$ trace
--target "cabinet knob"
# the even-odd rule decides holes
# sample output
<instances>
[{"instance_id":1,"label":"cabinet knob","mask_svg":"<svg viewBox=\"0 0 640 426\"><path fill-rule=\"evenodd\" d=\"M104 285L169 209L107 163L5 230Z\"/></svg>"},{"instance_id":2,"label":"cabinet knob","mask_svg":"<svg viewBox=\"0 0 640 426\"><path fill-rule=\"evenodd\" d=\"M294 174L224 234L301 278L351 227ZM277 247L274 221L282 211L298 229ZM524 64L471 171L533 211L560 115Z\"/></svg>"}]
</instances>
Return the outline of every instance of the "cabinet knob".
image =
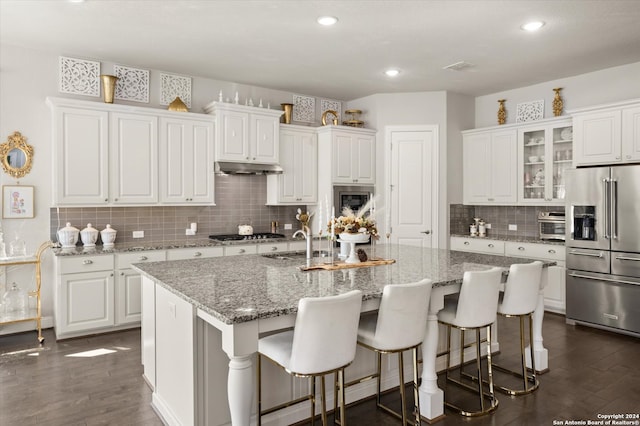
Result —
<instances>
[{"instance_id":1,"label":"cabinet knob","mask_svg":"<svg viewBox=\"0 0 640 426\"><path fill-rule=\"evenodd\" d=\"M194 257L198 257L202 256L202 253L200 252L195 252L194 255Z\"/></svg>"},{"instance_id":2,"label":"cabinet knob","mask_svg":"<svg viewBox=\"0 0 640 426\"><path fill-rule=\"evenodd\" d=\"M241 249L237 252L240 253L245 253L246 250L245 249Z\"/></svg>"},{"instance_id":3,"label":"cabinet knob","mask_svg":"<svg viewBox=\"0 0 640 426\"><path fill-rule=\"evenodd\" d=\"M84 266L85 265L89 265L93 263L93 261L88 259L87 259L83 261Z\"/></svg>"},{"instance_id":4,"label":"cabinet knob","mask_svg":"<svg viewBox=\"0 0 640 426\"><path fill-rule=\"evenodd\" d=\"M550 250L549 248L548 253L553 254L557 253L556 252L555 250L551 249Z\"/></svg>"},{"instance_id":5,"label":"cabinet knob","mask_svg":"<svg viewBox=\"0 0 640 426\"><path fill-rule=\"evenodd\" d=\"M494 198L488 198L488 201L494 201Z\"/></svg>"},{"instance_id":6,"label":"cabinet knob","mask_svg":"<svg viewBox=\"0 0 640 426\"><path fill-rule=\"evenodd\" d=\"M493 248L495 246L492 244L488 244L489 249L490 248Z\"/></svg>"},{"instance_id":7,"label":"cabinet knob","mask_svg":"<svg viewBox=\"0 0 640 426\"><path fill-rule=\"evenodd\" d=\"M631 155L627 155L626 157L627 159L631 159L632 158Z\"/></svg>"},{"instance_id":8,"label":"cabinet knob","mask_svg":"<svg viewBox=\"0 0 640 426\"><path fill-rule=\"evenodd\" d=\"M253 160L256 160L256 157L253 157Z\"/></svg>"},{"instance_id":9,"label":"cabinet knob","mask_svg":"<svg viewBox=\"0 0 640 426\"><path fill-rule=\"evenodd\" d=\"M470 244L467 240L466 242L465 240L464 245L469 245Z\"/></svg>"},{"instance_id":10,"label":"cabinet knob","mask_svg":"<svg viewBox=\"0 0 640 426\"><path fill-rule=\"evenodd\" d=\"M114 275L114 273L110 273L110 276L113 277Z\"/></svg>"},{"instance_id":11,"label":"cabinet knob","mask_svg":"<svg viewBox=\"0 0 640 426\"><path fill-rule=\"evenodd\" d=\"M278 248L275 246L274 246L270 249L273 251L277 251Z\"/></svg>"},{"instance_id":12,"label":"cabinet knob","mask_svg":"<svg viewBox=\"0 0 640 426\"><path fill-rule=\"evenodd\" d=\"M622 158L619 156L614 157L619 160L620 159Z\"/></svg>"},{"instance_id":13,"label":"cabinet knob","mask_svg":"<svg viewBox=\"0 0 640 426\"><path fill-rule=\"evenodd\" d=\"M524 251L525 249L525 248L521 246L517 248L519 249L517 250Z\"/></svg>"},{"instance_id":14,"label":"cabinet knob","mask_svg":"<svg viewBox=\"0 0 640 426\"><path fill-rule=\"evenodd\" d=\"M108 198L104 198L106 199L103 201L108 202Z\"/></svg>"},{"instance_id":15,"label":"cabinet knob","mask_svg":"<svg viewBox=\"0 0 640 426\"><path fill-rule=\"evenodd\" d=\"M120 272L120 275L123 276L124 276L124 272Z\"/></svg>"},{"instance_id":16,"label":"cabinet knob","mask_svg":"<svg viewBox=\"0 0 640 426\"><path fill-rule=\"evenodd\" d=\"M148 257L144 256L140 256L139 259L139 261L144 261L148 260Z\"/></svg>"},{"instance_id":17,"label":"cabinet knob","mask_svg":"<svg viewBox=\"0 0 640 426\"><path fill-rule=\"evenodd\" d=\"M247 157L245 157L246 160L250 160L249 159L248 155Z\"/></svg>"},{"instance_id":18,"label":"cabinet knob","mask_svg":"<svg viewBox=\"0 0 640 426\"><path fill-rule=\"evenodd\" d=\"M117 202L118 200L118 198L115 198L114 201Z\"/></svg>"}]
</instances>

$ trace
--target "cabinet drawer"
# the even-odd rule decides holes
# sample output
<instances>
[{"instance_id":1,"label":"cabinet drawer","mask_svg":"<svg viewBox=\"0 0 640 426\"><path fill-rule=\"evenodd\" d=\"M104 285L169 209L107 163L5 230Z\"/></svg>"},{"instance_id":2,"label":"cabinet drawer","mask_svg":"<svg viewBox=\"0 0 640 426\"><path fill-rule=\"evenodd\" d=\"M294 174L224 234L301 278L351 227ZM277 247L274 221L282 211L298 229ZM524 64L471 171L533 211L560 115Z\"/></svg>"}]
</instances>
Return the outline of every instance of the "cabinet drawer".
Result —
<instances>
[{"instance_id":1,"label":"cabinet drawer","mask_svg":"<svg viewBox=\"0 0 640 426\"><path fill-rule=\"evenodd\" d=\"M564 262L565 260L565 246L559 245L528 243L509 242L505 242L505 256L522 257L549 260Z\"/></svg>"},{"instance_id":2,"label":"cabinet drawer","mask_svg":"<svg viewBox=\"0 0 640 426\"><path fill-rule=\"evenodd\" d=\"M475 238L451 237L451 250L455 250L491 254L500 255L504 255L504 248L505 246L503 241Z\"/></svg>"},{"instance_id":3,"label":"cabinet drawer","mask_svg":"<svg viewBox=\"0 0 640 426\"><path fill-rule=\"evenodd\" d=\"M269 243L261 244L257 246L257 252L260 253L265 253L278 252L287 251L288 249L288 243L284 242L280 243Z\"/></svg>"},{"instance_id":4,"label":"cabinet drawer","mask_svg":"<svg viewBox=\"0 0 640 426\"><path fill-rule=\"evenodd\" d=\"M166 252L163 250L155 250L151 251L146 251L117 254L116 257L117 269L130 268L130 265L134 263L142 263L147 262L162 261L166 259Z\"/></svg>"},{"instance_id":5,"label":"cabinet drawer","mask_svg":"<svg viewBox=\"0 0 640 426\"><path fill-rule=\"evenodd\" d=\"M167 260L183 260L197 258L203 258L220 257L224 255L224 251L223 247L193 247L195 248L190 248L169 250L167 253Z\"/></svg>"},{"instance_id":6,"label":"cabinet drawer","mask_svg":"<svg viewBox=\"0 0 640 426\"><path fill-rule=\"evenodd\" d=\"M60 263L60 273L64 274L86 272L109 270L113 270L114 266L114 259L113 255L95 255L93 256L68 256L60 257L59 261Z\"/></svg>"},{"instance_id":7,"label":"cabinet drawer","mask_svg":"<svg viewBox=\"0 0 640 426\"><path fill-rule=\"evenodd\" d=\"M228 246L224 248L224 255L227 256L234 255L253 254L257 254L257 245L236 245L234 246Z\"/></svg>"}]
</instances>

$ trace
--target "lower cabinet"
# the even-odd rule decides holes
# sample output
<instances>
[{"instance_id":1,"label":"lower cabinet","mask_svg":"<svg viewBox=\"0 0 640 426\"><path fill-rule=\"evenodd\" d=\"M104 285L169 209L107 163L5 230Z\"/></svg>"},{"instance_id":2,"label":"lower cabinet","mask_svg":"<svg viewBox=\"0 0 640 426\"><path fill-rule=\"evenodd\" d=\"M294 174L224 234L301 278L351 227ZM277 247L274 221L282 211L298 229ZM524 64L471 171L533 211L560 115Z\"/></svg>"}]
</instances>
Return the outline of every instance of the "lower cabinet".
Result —
<instances>
[{"instance_id":1,"label":"lower cabinet","mask_svg":"<svg viewBox=\"0 0 640 426\"><path fill-rule=\"evenodd\" d=\"M545 310L558 313L565 314L565 246L553 244L533 243L527 243L466 237L450 237L450 249L454 250L525 258L556 261L557 265L543 269L544 302Z\"/></svg>"}]
</instances>

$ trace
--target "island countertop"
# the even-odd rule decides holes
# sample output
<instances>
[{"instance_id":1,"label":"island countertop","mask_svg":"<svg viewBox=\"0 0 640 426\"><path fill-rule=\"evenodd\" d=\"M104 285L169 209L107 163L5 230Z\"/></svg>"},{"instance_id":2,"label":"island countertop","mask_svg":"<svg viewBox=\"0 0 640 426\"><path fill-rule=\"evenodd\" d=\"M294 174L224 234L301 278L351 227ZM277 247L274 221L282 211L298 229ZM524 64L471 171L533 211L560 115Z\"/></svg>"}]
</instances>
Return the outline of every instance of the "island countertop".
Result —
<instances>
[{"instance_id":1,"label":"island countertop","mask_svg":"<svg viewBox=\"0 0 640 426\"><path fill-rule=\"evenodd\" d=\"M131 265L137 270L171 292L226 324L233 324L295 313L300 298L334 295L357 289L362 291L364 300L381 297L383 288L386 284L415 282L424 278L432 279L433 287L460 284L465 271L482 270L495 266L507 268L513 263L530 263L531 259L506 257L437 249L425 249L401 245L377 245L374 254L377 258L395 259L396 263L385 265L328 271L323 270L303 271L299 268L305 264L305 257L290 258L279 256L250 255L154 262ZM327 262L328 258L315 258L314 263ZM371 258L371 247L365 249ZM556 263L547 260L546 267Z\"/></svg>"}]
</instances>

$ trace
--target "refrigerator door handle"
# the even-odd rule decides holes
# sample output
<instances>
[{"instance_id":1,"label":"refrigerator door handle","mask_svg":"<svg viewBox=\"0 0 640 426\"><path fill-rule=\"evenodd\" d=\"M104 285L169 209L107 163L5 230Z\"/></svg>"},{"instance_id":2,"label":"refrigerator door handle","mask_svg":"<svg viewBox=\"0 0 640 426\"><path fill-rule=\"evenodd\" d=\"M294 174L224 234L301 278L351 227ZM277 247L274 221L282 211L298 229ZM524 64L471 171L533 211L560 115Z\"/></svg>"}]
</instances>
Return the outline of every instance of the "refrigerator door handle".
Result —
<instances>
[{"instance_id":1,"label":"refrigerator door handle","mask_svg":"<svg viewBox=\"0 0 640 426\"><path fill-rule=\"evenodd\" d=\"M610 182L610 219L611 239L618 239L617 232L617 180L613 178Z\"/></svg>"},{"instance_id":2,"label":"refrigerator door handle","mask_svg":"<svg viewBox=\"0 0 640 426\"><path fill-rule=\"evenodd\" d=\"M577 278L588 279L600 281L627 284L636 285L640 285L640 283L636 282L623 280L615 279L600 277L595 277L586 275L578 274L572 272L568 274L569 276Z\"/></svg>"},{"instance_id":3,"label":"refrigerator door handle","mask_svg":"<svg viewBox=\"0 0 640 426\"><path fill-rule=\"evenodd\" d=\"M604 206L604 233L603 237L606 239L610 239L610 232L609 234L610 226L610 221L609 223L610 214L609 203L610 199L609 195L610 193L609 178L605 178L602 180L603 184Z\"/></svg>"}]
</instances>

